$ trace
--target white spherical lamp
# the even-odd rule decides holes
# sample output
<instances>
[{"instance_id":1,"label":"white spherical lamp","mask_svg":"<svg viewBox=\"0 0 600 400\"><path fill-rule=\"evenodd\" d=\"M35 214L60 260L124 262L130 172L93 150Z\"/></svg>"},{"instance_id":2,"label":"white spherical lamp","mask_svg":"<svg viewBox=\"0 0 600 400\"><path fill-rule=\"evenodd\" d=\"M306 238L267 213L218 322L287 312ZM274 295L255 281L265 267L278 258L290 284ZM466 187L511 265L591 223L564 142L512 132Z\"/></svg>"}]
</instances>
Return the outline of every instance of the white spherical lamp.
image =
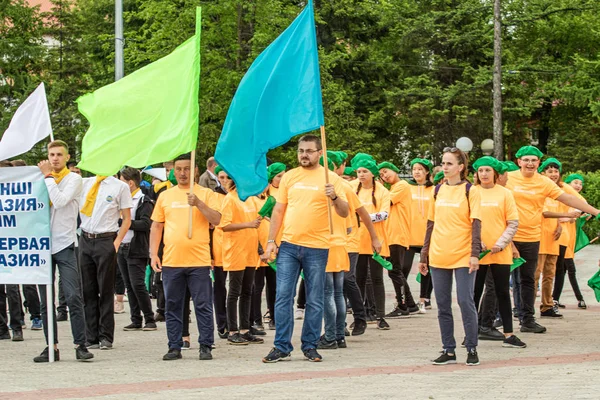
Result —
<instances>
[{"instance_id":1,"label":"white spherical lamp","mask_svg":"<svg viewBox=\"0 0 600 400\"><path fill-rule=\"evenodd\" d=\"M490 155L493 153L494 149L494 141L491 139L486 139L482 141L481 145L481 149L484 155Z\"/></svg>"},{"instance_id":2,"label":"white spherical lamp","mask_svg":"<svg viewBox=\"0 0 600 400\"><path fill-rule=\"evenodd\" d=\"M472 140L467 137L460 137L456 142L456 147L463 151L464 152L469 152L473 149L473 144Z\"/></svg>"}]
</instances>

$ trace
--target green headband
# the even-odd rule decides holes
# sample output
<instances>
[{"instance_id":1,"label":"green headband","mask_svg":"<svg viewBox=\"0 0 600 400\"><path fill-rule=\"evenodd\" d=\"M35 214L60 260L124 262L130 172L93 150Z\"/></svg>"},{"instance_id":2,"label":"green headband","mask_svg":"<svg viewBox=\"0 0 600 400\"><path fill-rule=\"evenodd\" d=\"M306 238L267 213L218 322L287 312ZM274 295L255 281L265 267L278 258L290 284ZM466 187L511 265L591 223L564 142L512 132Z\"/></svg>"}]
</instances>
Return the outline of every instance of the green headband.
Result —
<instances>
[{"instance_id":1,"label":"green headband","mask_svg":"<svg viewBox=\"0 0 600 400\"><path fill-rule=\"evenodd\" d=\"M583 183L582 184L584 183L584 178L582 175L575 173L576 174L572 174L568 175L564 182L568 184L575 180L579 180Z\"/></svg>"},{"instance_id":2,"label":"green headband","mask_svg":"<svg viewBox=\"0 0 600 400\"><path fill-rule=\"evenodd\" d=\"M520 159L521 158L525 156L535 156L541 159L543 156L543 154L537 147L533 146L524 146L520 148L516 154L516 158Z\"/></svg>"},{"instance_id":3,"label":"green headband","mask_svg":"<svg viewBox=\"0 0 600 400\"><path fill-rule=\"evenodd\" d=\"M433 164L428 160L427 159L415 158L410 163L411 168L417 163L422 165L429 170L430 173L433 167Z\"/></svg>"},{"instance_id":4,"label":"green headband","mask_svg":"<svg viewBox=\"0 0 600 400\"><path fill-rule=\"evenodd\" d=\"M354 177L356 178L357 176L355 169L352 167L346 167L344 170L343 176L344 175Z\"/></svg>"},{"instance_id":5,"label":"green headband","mask_svg":"<svg viewBox=\"0 0 600 400\"><path fill-rule=\"evenodd\" d=\"M359 160L355 162L354 161L352 166L357 170L360 168L364 168L368 170L376 177L379 175L379 170L375 161L370 159L364 158Z\"/></svg>"},{"instance_id":6,"label":"green headband","mask_svg":"<svg viewBox=\"0 0 600 400\"><path fill-rule=\"evenodd\" d=\"M515 162L510 161L504 161L503 163L506 167L508 172L517 171L521 169L514 163Z\"/></svg>"},{"instance_id":7,"label":"green headband","mask_svg":"<svg viewBox=\"0 0 600 400\"><path fill-rule=\"evenodd\" d=\"M395 172L395 173L399 173L400 172L398 168L393 164L389 162L383 162L378 165L377 166L378 170L385 169L383 168L389 169Z\"/></svg>"},{"instance_id":8,"label":"green headband","mask_svg":"<svg viewBox=\"0 0 600 400\"><path fill-rule=\"evenodd\" d=\"M217 177L218 175L222 170L223 172L223 170L220 166L216 166L214 173Z\"/></svg>"},{"instance_id":9,"label":"green headband","mask_svg":"<svg viewBox=\"0 0 600 400\"><path fill-rule=\"evenodd\" d=\"M276 175L286 170L286 165L282 163L278 162L270 164L267 169L268 181L270 183Z\"/></svg>"},{"instance_id":10,"label":"green headband","mask_svg":"<svg viewBox=\"0 0 600 400\"><path fill-rule=\"evenodd\" d=\"M542 163L538 169L538 172L541 173L547 169L551 164L556 164L558 167L560 173L562 173L562 164L560 161L555 158L548 158Z\"/></svg>"},{"instance_id":11,"label":"green headband","mask_svg":"<svg viewBox=\"0 0 600 400\"><path fill-rule=\"evenodd\" d=\"M494 157L488 156L483 156L474 162L473 167L476 172L480 167L486 166L490 167L500 174L504 173L502 171L504 168L500 162L496 159Z\"/></svg>"},{"instance_id":12,"label":"green headband","mask_svg":"<svg viewBox=\"0 0 600 400\"><path fill-rule=\"evenodd\" d=\"M433 183L436 185L444 178L444 174L442 170L435 175Z\"/></svg>"}]
</instances>

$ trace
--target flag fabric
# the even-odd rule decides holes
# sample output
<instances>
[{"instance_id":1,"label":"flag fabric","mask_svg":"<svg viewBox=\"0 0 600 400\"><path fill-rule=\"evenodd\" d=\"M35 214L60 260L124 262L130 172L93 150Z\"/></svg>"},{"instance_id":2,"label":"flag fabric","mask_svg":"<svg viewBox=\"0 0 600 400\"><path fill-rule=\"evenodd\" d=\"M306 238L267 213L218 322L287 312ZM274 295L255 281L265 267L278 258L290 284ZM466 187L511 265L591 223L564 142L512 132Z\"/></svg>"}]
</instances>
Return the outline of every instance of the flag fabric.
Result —
<instances>
[{"instance_id":1,"label":"flag fabric","mask_svg":"<svg viewBox=\"0 0 600 400\"><path fill-rule=\"evenodd\" d=\"M0 142L0 160L5 160L27 152L38 142L51 135L52 130L44 83L41 83L18 108L11 121Z\"/></svg>"},{"instance_id":2,"label":"flag fabric","mask_svg":"<svg viewBox=\"0 0 600 400\"><path fill-rule=\"evenodd\" d=\"M587 217L579 217L576 221L576 234L575 247L574 252L578 252L585 247L590 244L590 240L586 233L584 232L583 227L587 221Z\"/></svg>"},{"instance_id":3,"label":"flag fabric","mask_svg":"<svg viewBox=\"0 0 600 400\"><path fill-rule=\"evenodd\" d=\"M597 301L600 302L600 270L599 270L589 279L587 283L590 288L594 290L594 293Z\"/></svg>"},{"instance_id":4,"label":"flag fabric","mask_svg":"<svg viewBox=\"0 0 600 400\"><path fill-rule=\"evenodd\" d=\"M125 165L138 168L157 163L171 160L180 155L195 150L197 140L199 108L198 100L200 72L200 9L197 10L196 34L178 47L170 54L136 71L120 80L77 99L79 111L89 120L90 126L83 139L81 160L77 167L98 175L110 176L115 174Z\"/></svg>"},{"instance_id":5,"label":"flag fabric","mask_svg":"<svg viewBox=\"0 0 600 400\"><path fill-rule=\"evenodd\" d=\"M269 150L282 145L290 140L293 136L317 129L324 124L320 77L313 4L311 0L289 27L256 58L241 81L230 106L216 150L215 157L216 161L236 183L240 199L244 200L248 197L261 193L268 184L267 175L266 155Z\"/></svg>"}]
</instances>

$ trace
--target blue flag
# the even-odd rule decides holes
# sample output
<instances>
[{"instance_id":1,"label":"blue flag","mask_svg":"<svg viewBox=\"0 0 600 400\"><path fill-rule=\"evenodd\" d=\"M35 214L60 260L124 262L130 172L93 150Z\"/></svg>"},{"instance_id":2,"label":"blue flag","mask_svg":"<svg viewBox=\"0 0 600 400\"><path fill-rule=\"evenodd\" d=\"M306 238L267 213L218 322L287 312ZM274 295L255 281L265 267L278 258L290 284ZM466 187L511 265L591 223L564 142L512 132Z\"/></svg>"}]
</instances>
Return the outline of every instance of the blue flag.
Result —
<instances>
[{"instance_id":1,"label":"blue flag","mask_svg":"<svg viewBox=\"0 0 600 400\"><path fill-rule=\"evenodd\" d=\"M324 122L313 4L311 0L302 12L284 32L260 54L252 64L240 83L230 106L221 135L216 148L215 159L227 174L235 181L239 196L243 200L250 196L260 194L268 184L266 164L266 155L269 150L285 144L294 136L319 128Z\"/></svg>"}]
</instances>

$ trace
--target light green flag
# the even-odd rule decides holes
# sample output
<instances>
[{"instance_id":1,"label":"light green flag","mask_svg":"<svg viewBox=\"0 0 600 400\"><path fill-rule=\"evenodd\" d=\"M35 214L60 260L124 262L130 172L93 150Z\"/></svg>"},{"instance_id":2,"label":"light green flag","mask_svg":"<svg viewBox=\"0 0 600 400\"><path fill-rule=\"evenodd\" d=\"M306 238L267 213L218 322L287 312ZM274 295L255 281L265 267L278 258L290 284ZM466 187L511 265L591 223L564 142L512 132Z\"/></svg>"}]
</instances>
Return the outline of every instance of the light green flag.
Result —
<instances>
[{"instance_id":1,"label":"light green flag","mask_svg":"<svg viewBox=\"0 0 600 400\"><path fill-rule=\"evenodd\" d=\"M196 33L168 55L140 69L118 81L77 99L79 111L90 121L90 127L83 138L81 160L78 167L98 175L108 176L113 175L126 165L139 168L152 164L171 160L180 155L194 150L197 142L199 109L198 101L200 73L200 32L201 10L197 7L196 18Z\"/></svg>"}]
</instances>

